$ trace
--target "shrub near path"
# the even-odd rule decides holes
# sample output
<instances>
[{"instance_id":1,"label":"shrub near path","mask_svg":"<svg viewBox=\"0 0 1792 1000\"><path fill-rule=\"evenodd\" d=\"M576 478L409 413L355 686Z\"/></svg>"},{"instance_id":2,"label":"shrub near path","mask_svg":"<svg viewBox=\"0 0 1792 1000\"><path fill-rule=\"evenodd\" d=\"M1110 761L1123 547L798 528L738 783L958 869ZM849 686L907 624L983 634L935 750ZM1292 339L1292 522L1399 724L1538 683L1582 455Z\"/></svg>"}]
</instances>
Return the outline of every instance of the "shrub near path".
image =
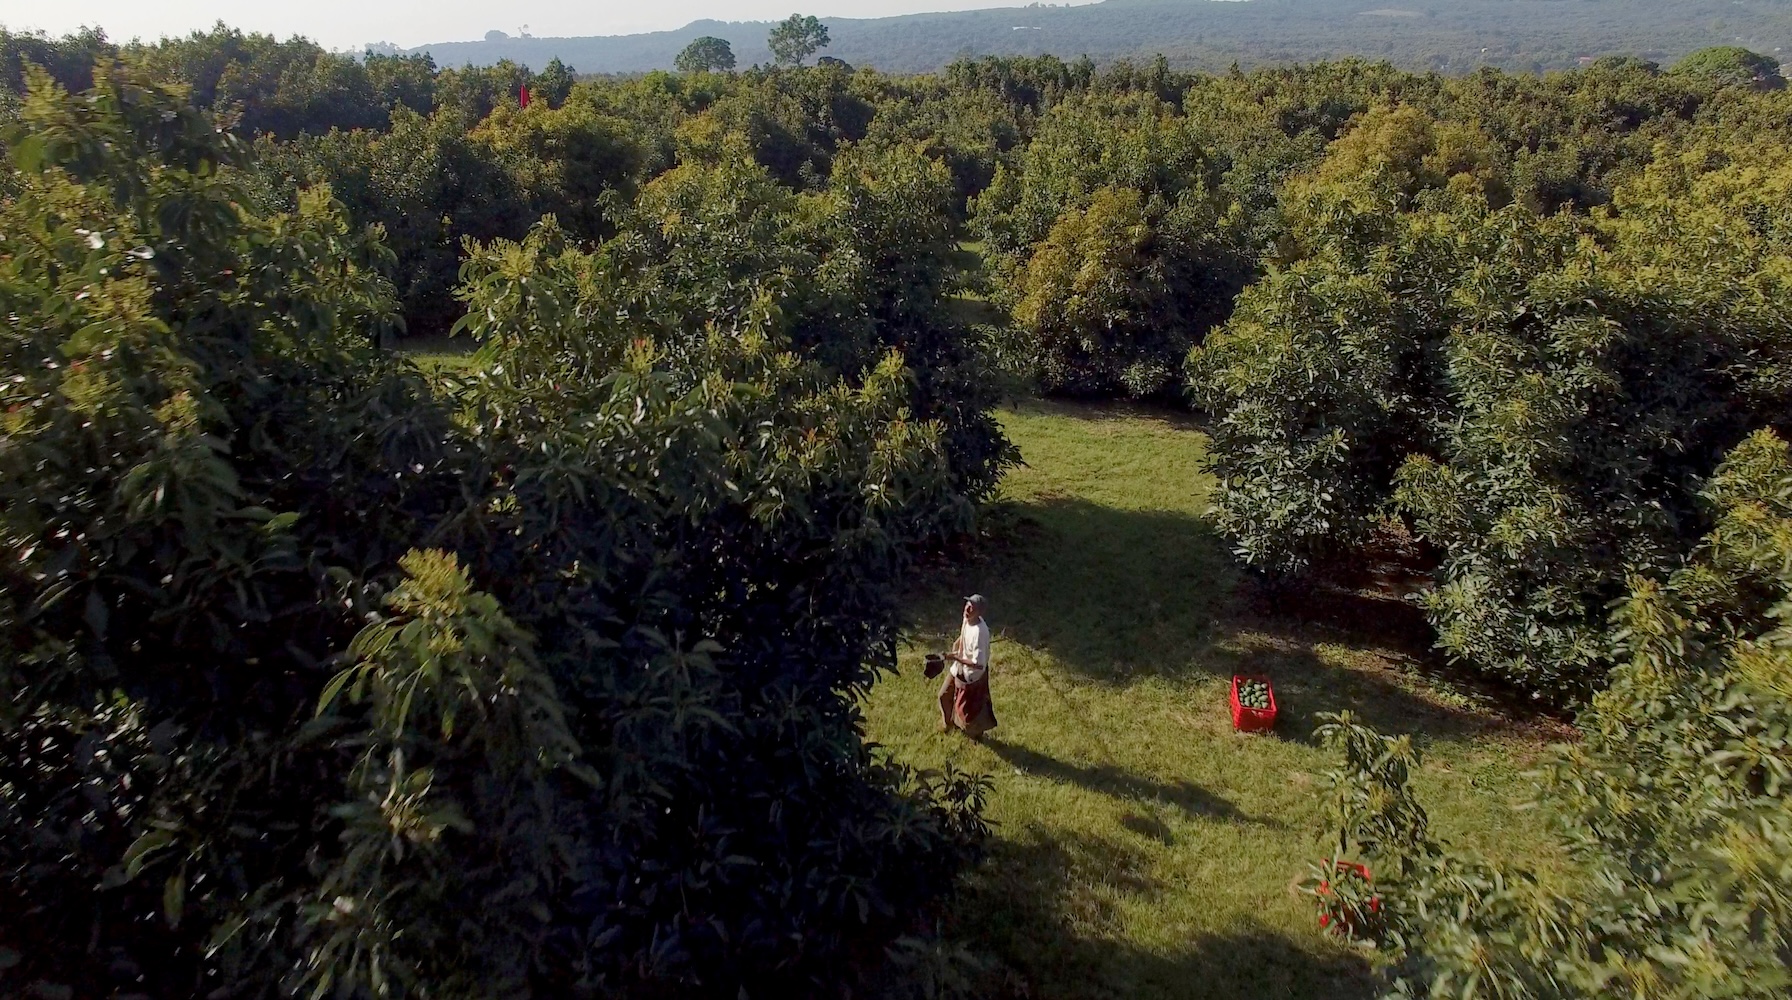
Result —
<instances>
[{"instance_id":1,"label":"shrub near path","mask_svg":"<svg viewBox=\"0 0 1792 1000\"><path fill-rule=\"evenodd\" d=\"M1206 437L1183 417L1035 403L1002 414L1028 465L1009 474L998 528L977 559L941 572L910 602L913 637L901 654L901 673L877 685L866 706L870 735L916 766L955 764L996 778L989 816L998 826L991 853L943 924L947 936L993 964L992 981L1034 998L1367 997L1375 992L1368 961L1318 931L1312 903L1292 890L1319 848L1316 777L1334 764L1311 739L1317 713L1348 709L1390 733L1412 733L1428 760L1417 780L1438 831L1495 859L1549 860L1542 813L1518 809L1532 786L1523 773L1560 728L1511 718L1469 694L1428 681L1425 637L1412 609L1392 600L1342 593L1276 601L1252 588L1204 517L1211 480L1200 467ZM920 657L952 640L958 596L975 589L992 598L994 692L1000 727L981 745L938 733L932 683L922 680ZM1234 670L1268 674L1274 681L1282 719L1270 737L1231 732L1225 690Z\"/></svg>"}]
</instances>

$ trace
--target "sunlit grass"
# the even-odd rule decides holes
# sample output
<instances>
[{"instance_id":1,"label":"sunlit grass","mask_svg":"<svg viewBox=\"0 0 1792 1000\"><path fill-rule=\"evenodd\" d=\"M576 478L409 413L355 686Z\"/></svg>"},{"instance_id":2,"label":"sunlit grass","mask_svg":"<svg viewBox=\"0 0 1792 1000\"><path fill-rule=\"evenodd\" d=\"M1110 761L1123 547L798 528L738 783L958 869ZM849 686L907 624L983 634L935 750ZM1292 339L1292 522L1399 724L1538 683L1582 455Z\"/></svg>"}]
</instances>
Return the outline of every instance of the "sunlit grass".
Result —
<instances>
[{"instance_id":1,"label":"sunlit grass","mask_svg":"<svg viewBox=\"0 0 1792 1000\"><path fill-rule=\"evenodd\" d=\"M452 338L442 336L409 338L401 341L399 349L424 371L433 373L458 371L469 367L472 363L474 353L478 345L470 337Z\"/></svg>"},{"instance_id":2,"label":"sunlit grass","mask_svg":"<svg viewBox=\"0 0 1792 1000\"><path fill-rule=\"evenodd\" d=\"M1203 516L1212 482L1200 467L1205 435L1175 416L1032 403L1002 416L1028 463L1006 480L1007 523L982 559L940 576L910 604L916 638L902 652L902 673L879 684L866 707L871 736L907 762L932 767L946 761L994 776L996 843L947 919L947 934L1000 961L1031 997L1359 997L1373 994L1364 959L1317 929L1314 909L1291 888L1320 853L1315 781L1333 762L1310 740L1317 713L1349 708L1389 732L1412 733L1428 757L1418 781L1438 833L1499 859L1555 862L1538 812L1516 810L1532 786L1523 775L1556 730L1513 723L1423 679L1424 632L1405 605L1345 593L1280 607L1241 576ZM938 733L933 683L922 680L920 656L947 644L956 625L958 596L977 589L991 597L997 730L982 745ZM1274 735L1246 736L1231 732L1225 689L1234 670L1268 674L1275 683L1282 718Z\"/></svg>"}]
</instances>

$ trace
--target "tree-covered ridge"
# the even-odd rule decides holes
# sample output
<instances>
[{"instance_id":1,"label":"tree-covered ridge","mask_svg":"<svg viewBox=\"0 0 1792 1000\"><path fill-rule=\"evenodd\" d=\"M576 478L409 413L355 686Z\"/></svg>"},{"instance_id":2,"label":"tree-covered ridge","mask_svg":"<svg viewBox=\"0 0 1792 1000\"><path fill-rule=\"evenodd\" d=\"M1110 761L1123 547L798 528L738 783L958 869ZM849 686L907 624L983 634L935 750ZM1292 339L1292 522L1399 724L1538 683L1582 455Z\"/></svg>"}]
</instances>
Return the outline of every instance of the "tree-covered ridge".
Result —
<instances>
[{"instance_id":1,"label":"tree-covered ridge","mask_svg":"<svg viewBox=\"0 0 1792 1000\"><path fill-rule=\"evenodd\" d=\"M1738 45L1768 54L1792 45L1792 14L1774 0L1394 0L1234 0L1108 0L1082 5L991 4L994 9L862 19L824 16L832 41L828 53L852 63L900 73L936 71L956 60L989 56L1087 55L1101 62L1165 53L1176 67L1219 72L1234 64L1249 68L1294 62L1350 58L1385 59L1407 69L1465 73L1483 65L1528 72L1570 69L1599 56L1628 54L1667 62L1708 46ZM536 67L556 57L594 72L625 73L670 69L678 52L701 35L729 40L742 65L773 63L766 37L772 23L697 21L678 30L623 36L559 38L508 37L484 41L443 41L413 48L445 65L489 65L505 59Z\"/></svg>"}]
</instances>

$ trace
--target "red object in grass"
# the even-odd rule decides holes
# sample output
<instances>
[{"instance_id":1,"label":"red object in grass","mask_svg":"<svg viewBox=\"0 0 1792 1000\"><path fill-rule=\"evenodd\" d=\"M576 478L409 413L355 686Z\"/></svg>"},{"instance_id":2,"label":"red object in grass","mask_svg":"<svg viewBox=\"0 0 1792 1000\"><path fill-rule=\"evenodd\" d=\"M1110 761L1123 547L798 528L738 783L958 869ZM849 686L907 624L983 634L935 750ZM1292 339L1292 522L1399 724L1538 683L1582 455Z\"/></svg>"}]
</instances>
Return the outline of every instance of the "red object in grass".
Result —
<instances>
[{"instance_id":1,"label":"red object in grass","mask_svg":"<svg viewBox=\"0 0 1792 1000\"><path fill-rule=\"evenodd\" d=\"M1356 929L1354 923L1347 912L1340 914L1335 929L1333 917L1330 913L1321 913L1318 923L1322 929L1330 928L1339 933L1349 933ZM1336 860L1333 865L1336 871L1347 874L1353 872L1360 876L1365 882L1373 882L1370 868L1365 864ZM1379 895L1372 895L1367 906L1369 914L1380 914L1382 907L1382 902ZM1330 896L1330 887L1329 880L1322 880L1317 891L1320 896Z\"/></svg>"},{"instance_id":2,"label":"red object in grass","mask_svg":"<svg viewBox=\"0 0 1792 1000\"><path fill-rule=\"evenodd\" d=\"M1234 729L1243 732L1253 732L1268 731L1274 727L1278 712L1274 690L1267 677L1235 675L1232 680L1229 698ZM1261 681L1267 687L1270 707L1266 710L1247 707L1240 702L1239 687L1241 683L1250 680Z\"/></svg>"}]
</instances>

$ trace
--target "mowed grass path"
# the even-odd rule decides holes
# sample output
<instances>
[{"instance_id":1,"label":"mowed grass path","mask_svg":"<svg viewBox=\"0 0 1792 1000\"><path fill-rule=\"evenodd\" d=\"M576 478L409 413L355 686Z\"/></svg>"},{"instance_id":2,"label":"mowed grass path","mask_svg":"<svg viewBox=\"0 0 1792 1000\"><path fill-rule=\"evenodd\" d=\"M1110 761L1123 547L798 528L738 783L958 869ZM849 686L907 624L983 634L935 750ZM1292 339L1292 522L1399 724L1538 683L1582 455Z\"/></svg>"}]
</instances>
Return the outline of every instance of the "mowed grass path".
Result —
<instances>
[{"instance_id":1,"label":"mowed grass path","mask_svg":"<svg viewBox=\"0 0 1792 1000\"><path fill-rule=\"evenodd\" d=\"M1439 833L1500 859L1549 859L1542 815L1513 808L1527 797L1526 771L1556 730L1522 724L1427 681L1424 631L1401 603L1342 593L1280 605L1251 588L1203 517L1212 483L1199 464L1206 438L1185 420L1146 413L1035 403L1002 414L1027 463L1003 484L1006 524L983 557L939 574L910 604L914 639L903 649L900 674L880 682L866 704L870 735L908 763L934 767L947 760L994 777L995 843L946 920L949 936L1006 965L1014 992L1037 998L1363 997L1375 992L1364 959L1317 929L1313 907L1291 888L1321 851L1315 778L1333 763L1312 741L1316 713L1349 708L1388 732L1412 733L1428 755L1419 784ZM939 732L934 683L922 679L920 657L955 636L959 596L977 590L991 598L994 695L1000 726L982 745ZM1282 719L1273 736L1232 733L1225 697L1233 670L1268 674L1275 683Z\"/></svg>"}]
</instances>

